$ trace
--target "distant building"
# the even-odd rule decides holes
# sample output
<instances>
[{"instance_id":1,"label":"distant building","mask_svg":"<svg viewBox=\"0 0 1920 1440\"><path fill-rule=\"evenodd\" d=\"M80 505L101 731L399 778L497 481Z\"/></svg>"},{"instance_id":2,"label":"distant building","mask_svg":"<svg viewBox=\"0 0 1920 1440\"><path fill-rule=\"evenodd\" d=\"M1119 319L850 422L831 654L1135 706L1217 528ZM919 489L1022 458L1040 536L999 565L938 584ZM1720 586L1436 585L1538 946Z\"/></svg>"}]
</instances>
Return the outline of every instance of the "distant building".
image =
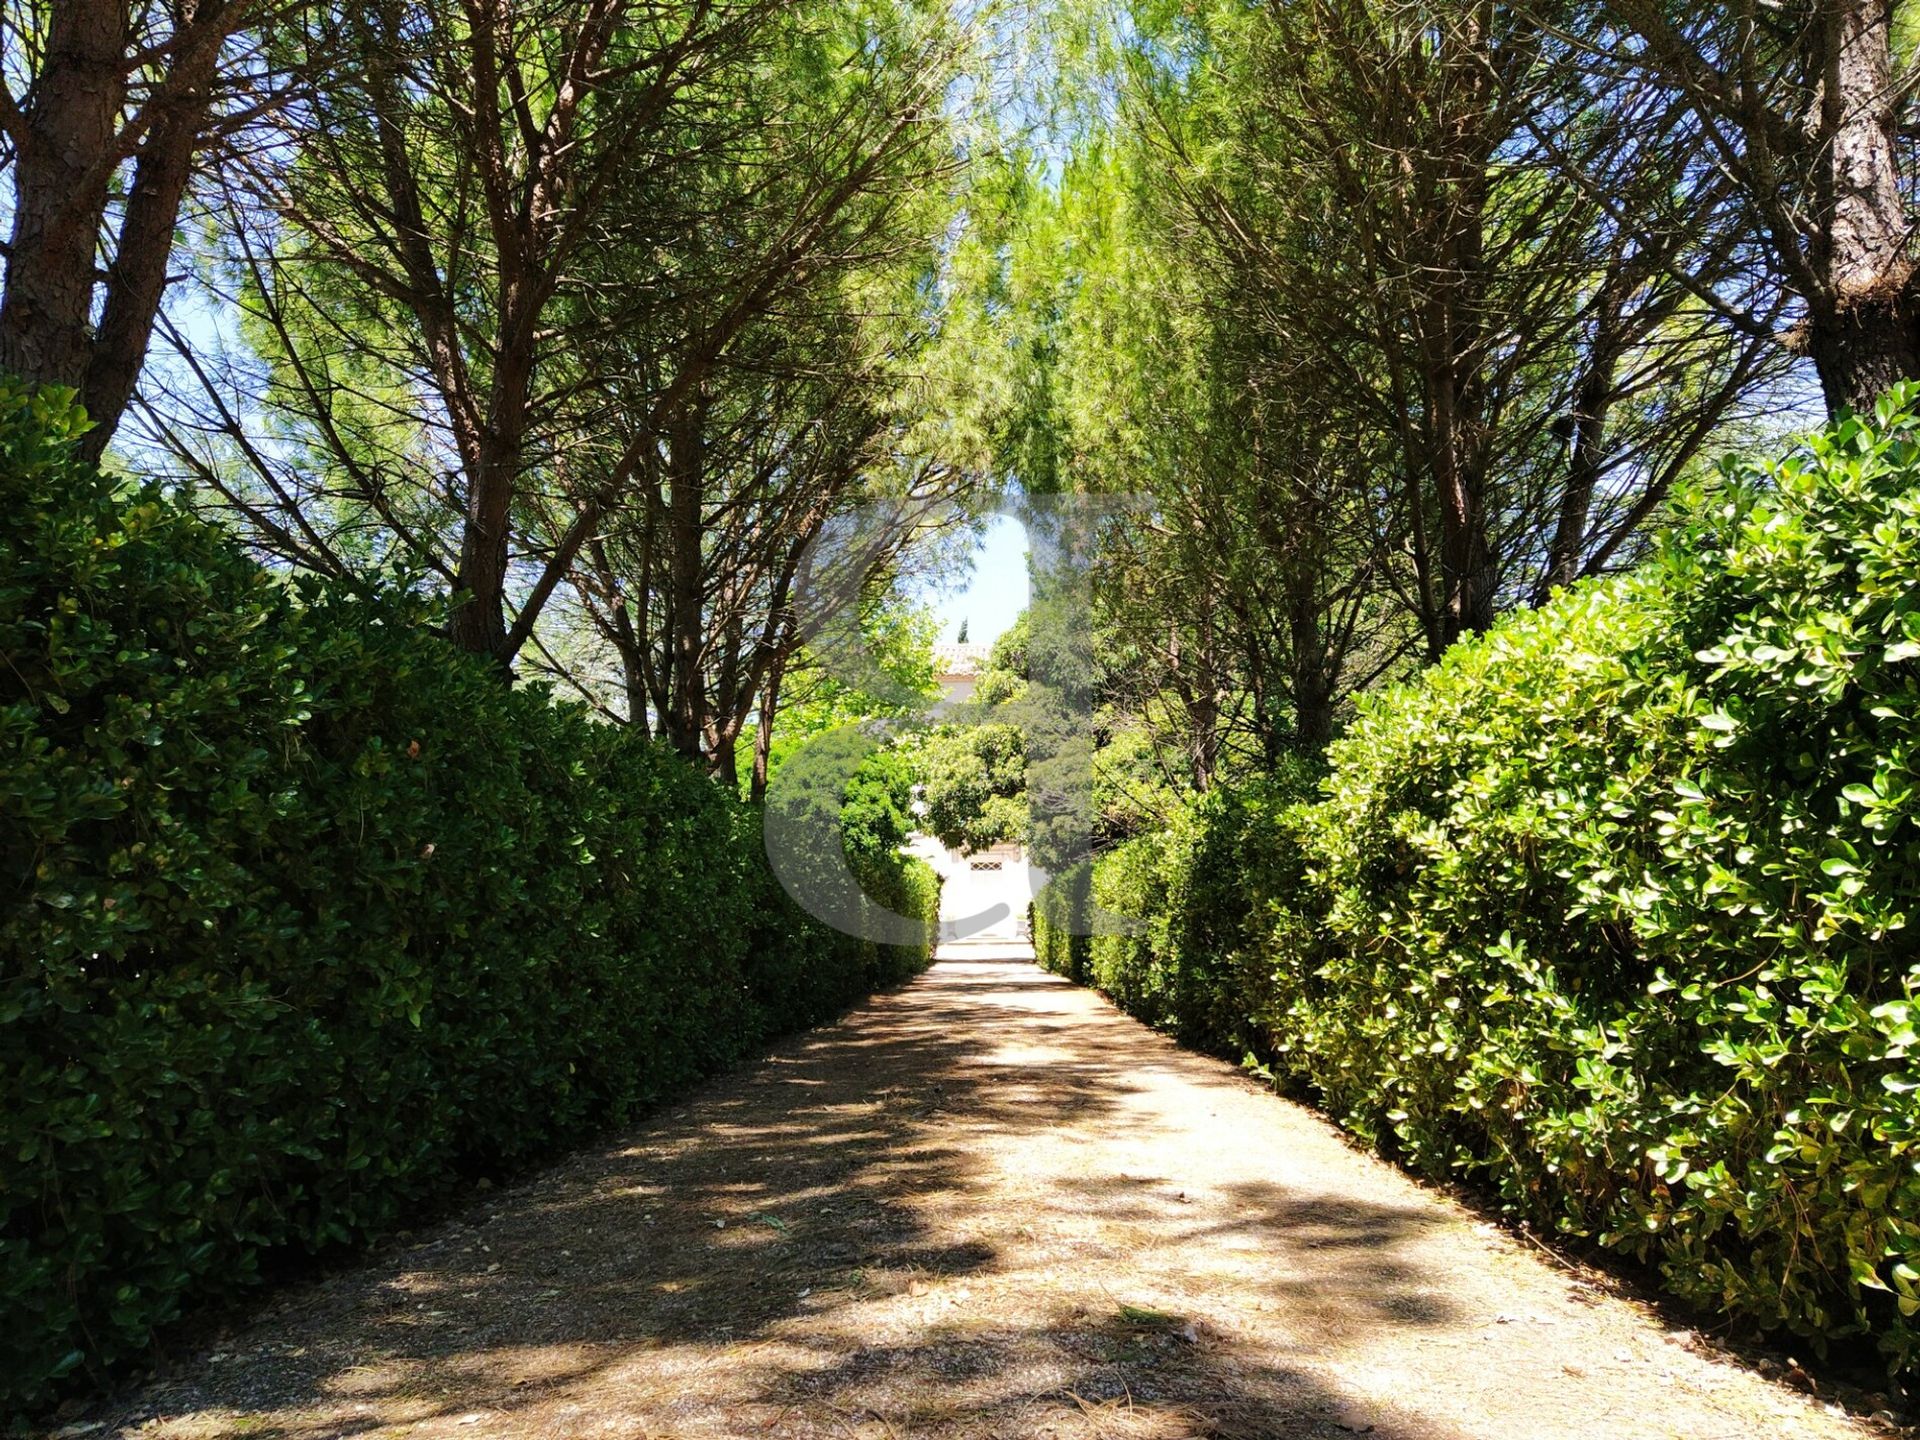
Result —
<instances>
[{"instance_id":1,"label":"distant building","mask_svg":"<svg viewBox=\"0 0 1920 1440\"><path fill-rule=\"evenodd\" d=\"M962 703L971 698L979 673L988 666L992 647L986 644L947 642L935 645L934 654L935 680L941 691L941 699L955 704Z\"/></svg>"},{"instance_id":2,"label":"distant building","mask_svg":"<svg viewBox=\"0 0 1920 1440\"><path fill-rule=\"evenodd\" d=\"M1004 843L967 856L949 848L930 835L915 835L907 849L930 864L943 879L941 918L943 939L975 939L985 941L1024 941L1030 938L1027 908L1037 886L1045 883L1045 873L1030 865L1024 846ZM943 701L960 705L972 697L979 674L988 666L992 646L987 644L946 642L935 646L935 678Z\"/></svg>"}]
</instances>

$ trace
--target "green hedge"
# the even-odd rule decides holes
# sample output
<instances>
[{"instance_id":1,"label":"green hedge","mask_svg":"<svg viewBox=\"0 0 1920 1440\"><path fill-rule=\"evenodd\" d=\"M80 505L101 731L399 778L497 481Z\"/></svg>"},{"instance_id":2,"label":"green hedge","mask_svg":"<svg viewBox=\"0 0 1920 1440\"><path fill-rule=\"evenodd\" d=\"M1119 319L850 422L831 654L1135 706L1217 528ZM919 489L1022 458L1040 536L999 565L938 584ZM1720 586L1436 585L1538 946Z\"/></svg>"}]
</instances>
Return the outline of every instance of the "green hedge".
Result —
<instances>
[{"instance_id":1,"label":"green hedge","mask_svg":"<svg viewBox=\"0 0 1920 1440\"><path fill-rule=\"evenodd\" d=\"M1113 849L1095 867L1077 866L1037 897L1033 915L1036 955L1042 966L1103 991L1124 1009L1191 1046L1234 1059L1265 1056L1269 1036L1253 1017L1264 1008L1273 969L1266 955L1271 927L1303 883L1298 853L1275 818L1309 790L1305 771L1210 791L1167 817L1164 826ZM1138 923L1123 933L1079 935L1065 917L1089 904Z\"/></svg>"},{"instance_id":2,"label":"green hedge","mask_svg":"<svg viewBox=\"0 0 1920 1440\"><path fill-rule=\"evenodd\" d=\"M827 930L797 911L769 876L753 811L657 748L528 688L512 689L426 633L423 609L399 593L366 598L314 581L278 580L153 487L118 490L68 453L80 419L59 395L0 392L0 874L0 1410L21 1410L137 1351L191 1298L248 1285L272 1251L320 1252L366 1240L477 1176L520 1164L621 1118L925 963L926 946L883 949ZM938 884L897 857L868 858L871 879L933 922Z\"/></svg>"},{"instance_id":3,"label":"green hedge","mask_svg":"<svg viewBox=\"0 0 1920 1440\"><path fill-rule=\"evenodd\" d=\"M1670 1290L1751 1325L1815 1338L1873 1335L1899 1370L1920 1369L1920 1080L1915 912L1920 886L1920 430L1904 394L1869 419L1843 419L1775 465L1741 465L1681 507L1673 534L1654 561L1628 577L1581 587L1454 650L1419 683L1374 697L1333 752L1323 798L1265 815L1261 845L1236 854L1237 804L1209 797L1166 836L1102 860L1093 895L1171 906L1138 945L1092 942L1091 976L1140 1015L1220 1045L1244 1015L1277 1075L1315 1095L1345 1126L1422 1173L1469 1177L1493 1189L1511 1214L1657 1263ZM1220 929L1198 948L1192 906ZM1250 876L1252 899L1233 898L1234 872ZM1057 962L1069 947L1049 933L1042 944Z\"/></svg>"},{"instance_id":4,"label":"green hedge","mask_svg":"<svg viewBox=\"0 0 1920 1440\"><path fill-rule=\"evenodd\" d=\"M1080 984L1089 984L1092 937L1084 933L1093 866L1082 861L1054 876L1028 905L1029 928L1038 966Z\"/></svg>"}]
</instances>

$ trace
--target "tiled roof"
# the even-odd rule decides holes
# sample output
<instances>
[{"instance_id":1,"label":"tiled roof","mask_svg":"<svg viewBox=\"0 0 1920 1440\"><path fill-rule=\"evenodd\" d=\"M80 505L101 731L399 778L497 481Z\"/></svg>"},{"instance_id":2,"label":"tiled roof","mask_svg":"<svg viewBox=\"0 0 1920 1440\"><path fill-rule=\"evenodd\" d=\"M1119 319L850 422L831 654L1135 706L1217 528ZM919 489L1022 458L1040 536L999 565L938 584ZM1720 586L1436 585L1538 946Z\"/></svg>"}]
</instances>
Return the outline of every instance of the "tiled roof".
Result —
<instances>
[{"instance_id":1,"label":"tiled roof","mask_svg":"<svg viewBox=\"0 0 1920 1440\"><path fill-rule=\"evenodd\" d=\"M992 648L989 644L942 642L934 646L934 668L937 675L966 675L977 674L986 667Z\"/></svg>"}]
</instances>

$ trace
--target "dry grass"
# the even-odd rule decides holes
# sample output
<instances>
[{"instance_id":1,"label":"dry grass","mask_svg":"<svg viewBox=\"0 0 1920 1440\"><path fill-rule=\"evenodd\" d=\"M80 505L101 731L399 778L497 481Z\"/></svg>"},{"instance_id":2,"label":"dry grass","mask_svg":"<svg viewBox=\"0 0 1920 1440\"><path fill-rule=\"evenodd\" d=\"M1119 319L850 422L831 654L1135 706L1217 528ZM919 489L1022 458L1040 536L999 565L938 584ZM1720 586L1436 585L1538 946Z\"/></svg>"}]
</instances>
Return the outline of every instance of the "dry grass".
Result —
<instances>
[{"instance_id":1,"label":"dry grass","mask_svg":"<svg viewBox=\"0 0 1920 1440\"><path fill-rule=\"evenodd\" d=\"M162 1381L81 1419L90 1434L185 1440L429 1437L770 1437L1116 1440L1372 1436L1387 1440L1856 1437L1872 1428L1674 1336L1658 1319L1350 1149L1315 1115L1261 1092L1226 1065L1190 1055L1025 962L957 961L711 1087L608 1148L491 1198L400 1255L285 1296L274 1311Z\"/></svg>"}]
</instances>

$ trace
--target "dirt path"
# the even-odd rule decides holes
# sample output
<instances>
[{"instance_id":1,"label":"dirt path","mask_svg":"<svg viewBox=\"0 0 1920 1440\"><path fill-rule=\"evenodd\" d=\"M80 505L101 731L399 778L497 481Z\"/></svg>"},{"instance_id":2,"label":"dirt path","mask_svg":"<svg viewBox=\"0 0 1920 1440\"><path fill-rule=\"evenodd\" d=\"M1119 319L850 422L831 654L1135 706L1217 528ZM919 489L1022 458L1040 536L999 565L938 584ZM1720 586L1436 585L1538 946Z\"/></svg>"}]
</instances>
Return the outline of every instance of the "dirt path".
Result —
<instances>
[{"instance_id":1,"label":"dirt path","mask_svg":"<svg viewBox=\"0 0 1920 1440\"><path fill-rule=\"evenodd\" d=\"M1022 963L946 961L920 981L708 1088L606 1151L581 1156L376 1264L293 1294L246 1332L131 1400L86 1433L168 1437L775 1437L1336 1437L1367 1432L1383 1440L1863 1437L1884 1432L1691 1346L1643 1308L1605 1292L1347 1146L1314 1114L1262 1092L1227 1065L1185 1053L1085 993Z\"/></svg>"}]
</instances>

